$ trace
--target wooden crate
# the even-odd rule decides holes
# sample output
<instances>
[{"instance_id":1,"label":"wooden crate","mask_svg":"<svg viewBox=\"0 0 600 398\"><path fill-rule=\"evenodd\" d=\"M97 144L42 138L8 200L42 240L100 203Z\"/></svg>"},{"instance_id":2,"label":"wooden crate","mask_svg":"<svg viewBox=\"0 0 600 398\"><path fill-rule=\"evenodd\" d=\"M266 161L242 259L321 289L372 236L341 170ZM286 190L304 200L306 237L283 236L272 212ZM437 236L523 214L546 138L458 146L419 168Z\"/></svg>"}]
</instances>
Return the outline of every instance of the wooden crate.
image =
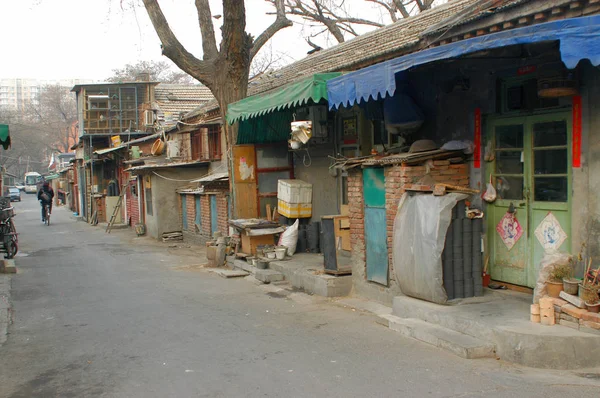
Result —
<instances>
[{"instance_id":1,"label":"wooden crate","mask_svg":"<svg viewBox=\"0 0 600 398\"><path fill-rule=\"evenodd\" d=\"M241 232L241 250L243 253L255 255L256 253L257 246L262 245L274 245L275 243L274 235L268 235L250 236L245 232Z\"/></svg>"}]
</instances>

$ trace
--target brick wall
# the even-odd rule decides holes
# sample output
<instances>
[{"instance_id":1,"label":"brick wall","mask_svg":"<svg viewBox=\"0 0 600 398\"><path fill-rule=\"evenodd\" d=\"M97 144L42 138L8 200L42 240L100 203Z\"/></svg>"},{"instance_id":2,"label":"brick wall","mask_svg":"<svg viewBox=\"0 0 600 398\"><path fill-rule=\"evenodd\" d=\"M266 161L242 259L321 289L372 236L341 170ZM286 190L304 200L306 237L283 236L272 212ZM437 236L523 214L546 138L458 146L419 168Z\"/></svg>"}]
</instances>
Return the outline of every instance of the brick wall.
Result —
<instances>
[{"instance_id":1,"label":"brick wall","mask_svg":"<svg viewBox=\"0 0 600 398\"><path fill-rule=\"evenodd\" d=\"M228 213L227 196L224 194L219 194L217 197L217 223L218 231L222 233L226 236L228 235Z\"/></svg>"},{"instance_id":2,"label":"brick wall","mask_svg":"<svg viewBox=\"0 0 600 398\"><path fill-rule=\"evenodd\" d=\"M211 230L211 226L210 203L210 195L201 195L201 212L202 224L201 233L208 237L212 237Z\"/></svg>"},{"instance_id":3,"label":"brick wall","mask_svg":"<svg viewBox=\"0 0 600 398\"><path fill-rule=\"evenodd\" d=\"M365 258L364 220L364 206L363 189L362 170L358 169L349 170L348 179L348 202L350 218L350 239L353 250L352 252L353 262L358 262L362 263L364 268Z\"/></svg>"},{"instance_id":4,"label":"brick wall","mask_svg":"<svg viewBox=\"0 0 600 398\"><path fill-rule=\"evenodd\" d=\"M182 225L184 225L183 220L185 218L187 222L187 226L186 231L191 232L196 232L195 221L196 214L195 201L195 195L191 194L184 194L179 196L181 200L186 202L186 213L181 215L182 217ZM180 207L183 209L183 206Z\"/></svg>"},{"instance_id":5,"label":"brick wall","mask_svg":"<svg viewBox=\"0 0 600 398\"><path fill-rule=\"evenodd\" d=\"M133 191L137 188L137 182L138 181L134 180L129 182L128 187L126 194L126 198L127 214L129 218L128 222L133 226L140 222L139 206L138 199L138 195L133 195Z\"/></svg>"},{"instance_id":6,"label":"brick wall","mask_svg":"<svg viewBox=\"0 0 600 398\"><path fill-rule=\"evenodd\" d=\"M393 227L399 201L402 196L405 192L404 185L417 183L428 173L436 182L464 186L469 186L469 170L467 164L452 164L447 160L439 160L428 163L430 165L408 166L397 165L385 168L386 204L387 232L388 251L390 271L390 279L395 281L395 275L393 271L392 253L393 239Z\"/></svg>"}]
</instances>

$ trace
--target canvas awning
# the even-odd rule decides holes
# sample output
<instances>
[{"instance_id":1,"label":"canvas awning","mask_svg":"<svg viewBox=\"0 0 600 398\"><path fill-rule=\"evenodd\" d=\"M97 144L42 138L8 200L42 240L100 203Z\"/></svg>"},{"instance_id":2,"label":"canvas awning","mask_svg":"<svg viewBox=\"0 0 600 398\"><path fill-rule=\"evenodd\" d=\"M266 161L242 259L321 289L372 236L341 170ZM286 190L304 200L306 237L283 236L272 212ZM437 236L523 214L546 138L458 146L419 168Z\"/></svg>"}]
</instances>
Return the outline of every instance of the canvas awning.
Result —
<instances>
[{"instance_id":1,"label":"canvas awning","mask_svg":"<svg viewBox=\"0 0 600 398\"><path fill-rule=\"evenodd\" d=\"M0 124L0 145L6 150L10 147L11 143L10 135L9 130L9 126L5 124Z\"/></svg>"},{"instance_id":2,"label":"canvas awning","mask_svg":"<svg viewBox=\"0 0 600 398\"><path fill-rule=\"evenodd\" d=\"M310 77L295 83L291 83L264 94L258 94L228 105L226 120L230 124L279 110L302 105L311 100L317 103L322 99L328 100L326 85L327 81L335 77L340 76L340 72L316 74Z\"/></svg>"},{"instance_id":3,"label":"canvas awning","mask_svg":"<svg viewBox=\"0 0 600 398\"><path fill-rule=\"evenodd\" d=\"M424 50L403 56L331 79L327 83L328 100L330 109L337 108L341 106L351 106L361 102L393 95L396 89L395 74L417 66L436 61L450 59L485 50L515 45L526 44L548 41L559 41L562 60L568 69L575 68L580 60L589 59L593 65L597 66L600 62L600 15L549 22L500 32L481 36Z\"/></svg>"}]
</instances>

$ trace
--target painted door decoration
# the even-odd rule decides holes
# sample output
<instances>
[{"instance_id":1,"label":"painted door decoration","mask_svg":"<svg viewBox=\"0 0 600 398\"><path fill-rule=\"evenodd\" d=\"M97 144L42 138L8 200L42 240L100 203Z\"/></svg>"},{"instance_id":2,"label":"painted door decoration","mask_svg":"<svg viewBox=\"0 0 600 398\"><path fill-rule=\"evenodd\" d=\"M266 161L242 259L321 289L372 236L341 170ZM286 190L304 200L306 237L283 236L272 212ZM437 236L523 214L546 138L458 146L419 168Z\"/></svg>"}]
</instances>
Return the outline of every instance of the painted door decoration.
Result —
<instances>
[{"instance_id":1,"label":"painted door decoration","mask_svg":"<svg viewBox=\"0 0 600 398\"><path fill-rule=\"evenodd\" d=\"M491 174L498 196L495 202L487 207L488 232L491 278L497 280L524 286L534 287L538 272L537 267L546 250L570 251L570 218L569 207L571 179L571 154L570 150L571 120L569 112L553 114L507 118L496 118L489 121L488 138L493 145L494 158L487 166L487 178ZM514 207L515 213L509 212Z\"/></svg>"},{"instance_id":2,"label":"painted door decoration","mask_svg":"<svg viewBox=\"0 0 600 398\"><path fill-rule=\"evenodd\" d=\"M198 231L201 231L201 199L200 195L196 195L195 198L195 222L198 227Z\"/></svg>"},{"instance_id":3,"label":"painted door decoration","mask_svg":"<svg viewBox=\"0 0 600 398\"><path fill-rule=\"evenodd\" d=\"M183 230L188 230L187 210L187 195L180 195L182 204L182 214Z\"/></svg>"},{"instance_id":4,"label":"painted door decoration","mask_svg":"<svg viewBox=\"0 0 600 398\"><path fill-rule=\"evenodd\" d=\"M382 284L388 286L388 258L387 235L387 225L385 203L385 183L384 170L381 168L367 168L363 170L363 180L365 215L365 232L366 256L367 280Z\"/></svg>"},{"instance_id":5,"label":"painted door decoration","mask_svg":"<svg viewBox=\"0 0 600 398\"><path fill-rule=\"evenodd\" d=\"M218 215L217 210L217 203L216 199L217 199L216 195L210 195L210 204L211 226L211 233L214 237L214 233L218 231L217 218Z\"/></svg>"}]
</instances>

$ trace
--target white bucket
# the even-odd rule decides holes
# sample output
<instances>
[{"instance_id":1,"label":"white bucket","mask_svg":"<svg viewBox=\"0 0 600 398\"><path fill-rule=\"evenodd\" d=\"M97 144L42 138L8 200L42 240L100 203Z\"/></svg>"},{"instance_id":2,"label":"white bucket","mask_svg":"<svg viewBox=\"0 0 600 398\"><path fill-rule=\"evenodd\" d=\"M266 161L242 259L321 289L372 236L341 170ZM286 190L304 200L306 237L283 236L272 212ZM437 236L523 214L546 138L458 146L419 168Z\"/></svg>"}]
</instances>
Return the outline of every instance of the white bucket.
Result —
<instances>
[{"instance_id":1,"label":"white bucket","mask_svg":"<svg viewBox=\"0 0 600 398\"><path fill-rule=\"evenodd\" d=\"M270 252L266 253L268 259L275 259L276 257L276 253L272 251L273 252Z\"/></svg>"},{"instance_id":2,"label":"white bucket","mask_svg":"<svg viewBox=\"0 0 600 398\"><path fill-rule=\"evenodd\" d=\"M287 250L287 247L280 247L275 249L276 258L279 260L283 260L285 258Z\"/></svg>"}]
</instances>

